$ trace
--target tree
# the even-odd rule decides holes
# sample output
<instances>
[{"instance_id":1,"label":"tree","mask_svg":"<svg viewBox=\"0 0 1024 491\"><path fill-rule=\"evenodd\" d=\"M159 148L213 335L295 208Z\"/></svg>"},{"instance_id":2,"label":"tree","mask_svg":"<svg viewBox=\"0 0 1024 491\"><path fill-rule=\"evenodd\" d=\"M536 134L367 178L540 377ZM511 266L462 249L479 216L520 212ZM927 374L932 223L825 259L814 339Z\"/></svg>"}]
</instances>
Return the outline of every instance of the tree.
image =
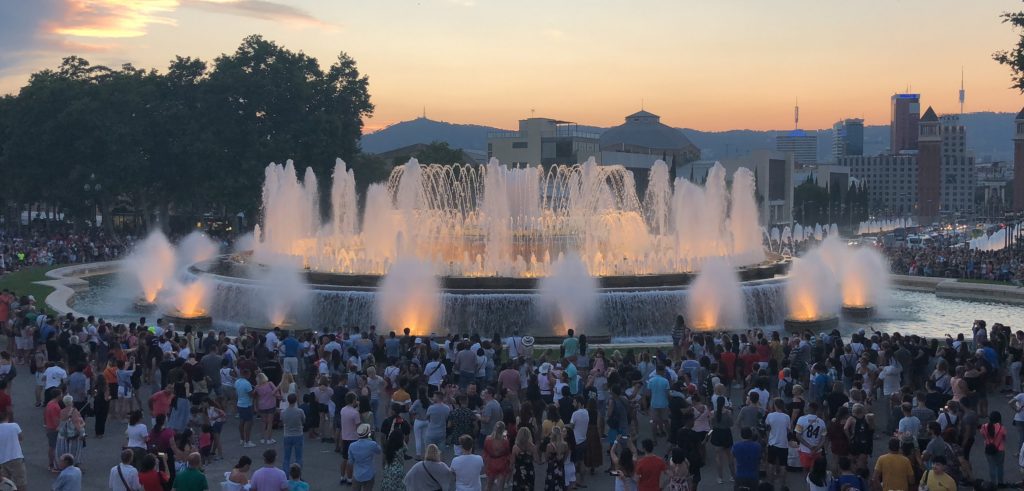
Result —
<instances>
[{"instance_id":1,"label":"tree","mask_svg":"<svg viewBox=\"0 0 1024 491\"><path fill-rule=\"evenodd\" d=\"M1012 87L1024 92L1024 34L1018 40L1015 46L1009 50L996 51L993 55L993 59L1001 64L1006 65L1010 68L1011 72ZM1004 12L1001 16L1003 23L1008 23L1012 26L1014 30L1024 29L1024 12Z\"/></svg>"},{"instance_id":2,"label":"tree","mask_svg":"<svg viewBox=\"0 0 1024 491\"><path fill-rule=\"evenodd\" d=\"M466 159L462 149L454 149L449 146L448 142L440 141L434 141L420 149L414 151L407 155L401 155L397 156L392 159L392 165L404 165L409 159L415 157L422 164L441 164L443 165L464 163Z\"/></svg>"}]
</instances>

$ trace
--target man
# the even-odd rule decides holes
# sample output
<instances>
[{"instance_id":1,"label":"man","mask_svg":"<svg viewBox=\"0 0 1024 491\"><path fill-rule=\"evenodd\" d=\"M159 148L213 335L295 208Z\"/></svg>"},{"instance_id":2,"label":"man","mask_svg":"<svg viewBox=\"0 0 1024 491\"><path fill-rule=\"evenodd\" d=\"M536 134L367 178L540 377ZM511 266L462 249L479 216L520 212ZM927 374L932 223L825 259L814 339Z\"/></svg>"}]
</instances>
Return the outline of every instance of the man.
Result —
<instances>
[{"instance_id":1,"label":"man","mask_svg":"<svg viewBox=\"0 0 1024 491\"><path fill-rule=\"evenodd\" d=\"M254 412L252 397L254 388L249 380L248 380L252 373L248 370L242 370L241 374L236 380L234 386L236 394L236 406L239 423L240 445L245 448L251 448L256 446L251 441L251 431L253 422Z\"/></svg>"},{"instance_id":2,"label":"man","mask_svg":"<svg viewBox=\"0 0 1024 491\"><path fill-rule=\"evenodd\" d=\"M646 439L641 442L641 446L645 453L645 455L636 461L635 470L638 477L637 487L638 491L657 491L664 488L664 483L662 478L667 467L665 460L654 454L654 442L650 439ZM586 472L577 472L578 478ZM581 465L576 468L582 469Z\"/></svg>"},{"instance_id":3,"label":"man","mask_svg":"<svg viewBox=\"0 0 1024 491\"><path fill-rule=\"evenodd\" d=\"M442 385L445 377L447 376L447 371L444 365L439 358L440 355L436 352L431 353L431 361L426 364L423 370L423 374L426 376L428 385L428 391L431 396L437 391L440 391Z\"/></svg>"},{"instance_id":4,"label":"man","mask_svg":"<svg viewBox=\"0 0 1024 491\"><path fill-rule=\"evenodd\" d=\"M222 380L220 371L224 357L218 352L224 348L218 348L215 344L200 360L200 364L208 385L209 392L213 395L219 406L223 408L223 399ZM213 337L208 336L204 341Z\"/></svg>"},{"instance_id":5,"label":"man","mask_svg":"<svg viewBox=\"0 0 1024 491\"><path fill-rule=\"evenodd\" d=\"M283 341L281 341L284 356L283 361L283 368L284 372L292 374L298 380L299 371L298 358L301 347L301 343L294 337L285 332Z\"/></svg>"},{"instance_id":6,"label":"man","mask_svg":"<svg viewBox=\"0 0 1024 491\"><path fill-rule=\"evenodd\" d=\"M357 491L373 491L375 478L375 471L376 467L374 462L375 456L381 454L382 450L378 443L371 439L372 429L369 424L361 423L356 430L358 439L348 447L348 460L352 462L352 490Z\"/></svg>"},{"instance_id":7,"label":"man","mask_svg":"<svg viewBox=\"0 0 1024 491\"><path fill-rule=\"evenodd\" d=\"M150 411L154 422L156 417L162 415L166 417L169 414L171 403L174 397L173 391L171 385L167 385L163 390L158 391L151 395L148 401L148 404Z\"/></svg>"},{"instance_id":8,"label":"man","mask_svg":"<svg viewBox=\"0 0 1024 491\"><path fill-rule=\"evenodd\" d=\"M28 489L26 472L21 444L23 437L20 425L14 422L10 412L0 413L0 461L0 475L9 477L14 483L18 489Z\"/></svg>"},{"instance_id":9,"label":"man","mask_svg":"<svg viewBox=\"0 0 1024 491\"><path fill-rule=\"evenodd\" d=\"M488 388L483 391L483 398L484 404L480 412L479 417L480 423L479 444L482 449L484 440L492 433L497 422L502 420L503 414L500 403L495 399L493 389Z\"/></svg>"},{"instance_id":10,"label":"man","mask_svg":"<svg viewBox=\"0 0 1024 491\"><path fill-rule=\"evenodd\" d=\"M62 362L49 362L46 369L44 370L43 375L45 381L44 386L44 390L56 387L61 387L68 377L68 373L64 370Z\"/></svg>"},{"instance_id":11,"label":"man","mask_svg":"<svg viewBox=\"0 0 1024 491\"><path fill-rule=\"evenodd\" d=\"M455 367L458 374L458 382L461 390L466 391L470 383L475 382L478 365L478 359L475 351L469 348L465 341L460 344L460 350L456 353L455 360Z\"/></svg>"},{"instance_id":12,"label":"man","mask_svg":"<svg viewBox=\"0 0 1024 491\"><path fill-rule=\"evenodd\" d=\"M8 379L0 379L0 413L9 415L13 417L13 409L11 397L8 392Z\"/></svg>"},{"instance_id":13,"label":"man","mask_svg":"<svg viewBox=\"0 0 1024 491\"><path fill-rule=\"evenodd\" d=\"M568 359L575 362L580 352L579 340L573 336L575 334L573 329L568 329L567 334L567 338L563 341L561 346L562 356L563 359Z\"/></svg>"},{"instance_id":14,"label":"man","mask_svg":"<svg viewBox=\"0 0 1024 491\"><path fill-rule=\"evenodd\" d=\"M48 466L51 471L59 471L59 463L55 454L56 445L58 437L58 428L60 421L60 414L63 408L61 404L62 394L60 388L53 388L46 391L49 398L44 410L44 425L46 432L48 443Z\"/></svg>"},{"instance_id":15,"label":"man","mask_svg":"<svg viewBox=\"0 0 1024 491\"><path fill-rule=\"evenodd\" d=\"M791 426L791 417L786 413L784 401L775 398L773 411L766 416L765 421L768 431L768 438L767 461L770 466L768 476L769 480L780 480L785 481L785 468L787 464L789 447L788 433Z\"/></svg>"},{"instance_id":16,"label":"man","mask_svg":"<svg viewBox=\"0 0 1024 491\"><path fill-rule=\"evenodd\" d=\"M518 370L514 368L512 362L503 362L502 369L498 375L498 379L499 387L506 390L506 401L513 407L519 407L519 392L521 385L520 374Z\"/></svg>"},{"instance_id":17,"label":"man","mask_svg":"<svg viewBox=\"0 0 1024 491\"><path fill-rule=\"evenodd\" d=\"M505 338L503 345L506 349L507 354L510 361L513 361L525 355L525 347L523 344L523 338L516 329L509 337Z\"/></svg>"},{"instance_id":18,"label":"man","mask_svg":"<svg viewBox=\"0 0 1024 491\"><path fill-rule=\"evenodd\" d=\"M575 401L576 410L572 414L570 418L575 445L572 458L576 468L581 471L576 473L577 481L578 486L584 484L584 477L586 473L582 471L586 449L587 432L589 424L589 414L585 407L585 401L583 396L576 396Z\"/></svg>"},{"instance_id":19,"label":"man","mask_svg":"<svg viewBox=\"0 0 1024 491\"><path fill-rule=\"evenodd\" d=\"M927 470L922 478L922 484L926 486L929 491L957 491L958 487L954 479L946 472L947 461L945 457L941 456L937 456L932 461L932 465L931 469Z\"/></svg>"},{"instance_id":20,"label":"man","mask_svg":"<svg viewBox=\"0 0 1024 491\"><path fill-rule=\"evenodd\" d=\"M401 356L402 347L401 342L397 337L395 331L390 331L388 337L385 341L385 354L388 364L395 364Z\"/></svg>"},{"instance_id":21,"label":"man","mask_svg":"<svg viewBox=\"0 0 1024 491\"><path fill-rule=\"evenodd\" d=\"M922 459L926 462L934 461L935 458L941 457L948 462L948 458L955 458L952 448L942 437L942 429L940 425L937 421L933 421L927 424L928 432L931 438L925 446L922 455Z\"/></svg>"},{"instance_id":22,"label":"man","mask_svg":"<svg viewBox=\"0 0 1024 491\"><path fill-rule=\"evenodd\" d=\"M436 392L433 396L433 401L426 411L427 421L427 428L425 434L426 444L436 444L439 449L444 449L445 445L446 429L450 414L453 425L460 421L472 421L475 415L465 407L466 396L461 394L456 397L456 401L463 401L457 410L459 414L454 414L452 409L443 402L444 398L442 392Z\"/></svg>"},{"instance_id":23,"label":"man","mask_svg":"<svg viewBox=\"0 0 1024 491\"><path fill-rule=\"evenodd\" d=\"M289 394L287 398L288 403L288 407L283 410L281 414L281 418L283 427L283 440L284 452L283 469L288 469L292 460L292 456L294 453L296 463L303 466L303 424L305 420L305 412L301 409L297 407L297 398L296 394Z\"/></svg>"},{"instance_id":24,"label":"man","mask_svg":"<svg viewBox=\"0 0 1024 491\"><path fill-rule=\"evenodd\" d=\"M874 481L877 489L888 491L909 491L916 488L915 475L910 460L899 452L901 444L899 438L891 438L889 442L889 452L879 457L876 461L874 472Z\"/></svg>"},{"instance_id":25,"label":"man","mask_svg":"<svg viewBox=\"0 0 1024 491\"><path fill-rule=\"evenodd\" d=\"M120 458L122 460L110 470L108 484L111 491L142 491L142 487L139 481L137 469L131 465L134 455L132 449L126 449L122 451Z\"/></svg>"},{"instance_id":26,"label":"man","mask_svg":"<svg viewBox=\"0 0 1024 491\"><path fill-rule=\"evenodd\" d=\"M461 435L458 441L461 451L452 459L451 469L455 476L454 490L459 491L481 491L481 481L480 477L483 471L484 462L482 457L473 453L473 438L468 435Z\"/></svg>"},{"instance_id":27,"label":"man","mask_svg":"<svg viewBox=\"0 0 1024 491\"><path fill-rule=\"evenodd\" d=\"M70 454L64 454L58 459L58 463L60 470L58 476L51 487L52 491L82 491L82 472L75 464L74 457Z\"/></svg>"},{"instance_id":28,"label":"man","mask_svg":"<svg viewBox=\"0 0 1024 491\"><path fill-rule=\"evenodd\" d=\"M273 449L267 449L263 454L264 466L254 472L250 481L250 491L284 491L289 489L287 476L284 471L275 466L276 456L276 451ZM294 398L294 394L290 394L290 398ZM300 427L300 439L301 437L301 425ZM295 403L291 403L292 408Z\"/></svg>"},{"instance_id":29,"label":"man","mask_svg":"<svg viewBox=\"0 0 1024 491\"><path fill-rule=\"evenodd\" d=\"M653 436L656 440L657 437L666 435L668 430L666 420L668 411L669 401L668 395L669 389L669 383L665 375L665 366L659 363L654 374L647 380L647 387L651 395L650 404L653 425L652 430Z\"/></svg>"},{"instance_id":30,"label":"man","mask_svg":"<svg viewBox=\"0 0 1024 491\"><path fill-rule=\"evenodd\" d=\"M173 487L174 491L204 491L209 489L208 481L201 469L202 459L201 454L194 452L187 457L187 468L183 471L177 473L174 478Z\"/></svg>"},{"instance_id":31,"label":"man","mask_svg":"<svg viewBox=\"0 0 1024 491\"><path fill-rule=\"evenodd\" d=\"M358 430L361 423L360 414L358 410L358 398L355 393L351 392L345 394L345 405L340 411L340 436L341 440L340 449L342 456L341 469L342 477L340 483L343 485L353 483L353 467L350 462L349 451L351 445L360 438L358 434Z\"/></svg>"},{"instance_id":32,"label":"man","mask_svg":"<svg viewBox=\"0 0 1024 491\"><path fill-rule=\"evenodd\" d=\"M808 413L803 415L798 419L794 430L799 444L799 454L801 465L805 472L809 472L815 462L822 454L822 449L826 440L827 430L825 421L817 416L819 409L819 403L811 401L808 405Z\"/></svg>"},{"instance_id":33,"label":"man","mask_svg":"<svg viewBox=\"0 0 1024 491\"><path fill-rule=\"evenodd\" d=\"M761 459L762 451L761 445L755 440L755 434L751 426L741 426L741 435L742 441L735 443L732 448L732 453L736 462L736 480L734 488L736 490L743 488L752 490L757 488L759 479L759 468Z\"/></svg>"},{"instance_id":34,"label":"man","mask_svg":"<svg viewBox=\"0 0 1024 491\"><path fill-rule=\"evenodd\" d=\"M73 371L67 380L67 394L72 396L74 406L77 410L82 411L88 401L89 384L89 380L84 373L85 365L72 366Z\"/></svg>"}]
</instances>

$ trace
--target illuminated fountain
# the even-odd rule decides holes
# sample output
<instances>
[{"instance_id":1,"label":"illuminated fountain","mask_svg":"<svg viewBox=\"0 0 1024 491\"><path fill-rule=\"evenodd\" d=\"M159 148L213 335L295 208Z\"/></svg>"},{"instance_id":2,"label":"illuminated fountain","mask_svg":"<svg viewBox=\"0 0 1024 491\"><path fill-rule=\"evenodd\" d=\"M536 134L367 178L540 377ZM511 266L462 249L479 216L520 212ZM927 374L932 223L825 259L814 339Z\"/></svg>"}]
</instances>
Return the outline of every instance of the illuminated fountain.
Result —
<instances>
[{"instance_id":1,"label":"illuminated fountain","mask_svg":"<svg viewBox=\"0 0 1024 491\"><path fill-rule=\"evenodd\" d=\"M539 301L543 316L549 320L548 329L534 329L534 336L538 343L552 342L560 344L560 340L566 337L570 328L576 333L586 333L589 338L595 341L608 337L607 330L593 323L600 299L597 291L598 285L594 277L589 274L583 261L576 254L571 253L558 259L553 265L550 274L539 281L538 288Z\"/></svg>"},{"instance_id":2,"label":"illuminated fountain","mask_svg":"<svg viewBox=\"0 0 1024 491\"><path fill-rule=\"evenodd\" d=\"M693 284L689 287L686 304L686 313L689 327L702 331L719 330L740 330L747 325L744 294L734 268L721 258L712 258L705 263Z\"/></svg>"},{"instance_id":3,"label":"illuminated fountain","mask_svg":"<svg viewBox=\"0 0 1024 491\"><path fill-rule=\"evenodd\" d=\"M135 309L140 312L147 313L152 311L156 308L158 295L175 278L175 250L163 233L156 231L137 244L132 254L125 259L125 277L141 294L134 303Z\"/></svg>"},{"instance_id":4,"label":"illuminated fountain","mask_svg":"<svg viewBox=\"0 0 1024 491\"><path fill-rule=\"evenodd\" d=\"M160 299L164 319L180 327L188 325L198 328L208 328L212 326L212 317L207 314L213 288L212 280L204 277L200 277L188 283L177 283L169 289L165 298Z\"/></svg>"},{"instance_id":5,"label":"illuminated fountain","mask_svg":"<svg viewBox=\"0 0 1024 491\"><path fill-rule=\"evenodd\" d=\"M815 331L828 330L838 326L838 312L840 303L838 281L821 248L815 248L793 262L785 289L785 296L787 308L787 314L784 324L786 329L796 331L807 329Z\"/></svg>"},{"instance_id":6,"label":"illuminated fountain","mask_svg":"<svg viewBox=\"0 0 1024 491\"><path fill-rule=\"evenodd\" d=\"M382 328L380 332L390 330L401 332L407 327L414 336L423 336L432 333L437 326L436 322L440 319L441 301L441 291L439 282L429 263L422 262L411 258L398 260L381 282L377 292L377 318Z\"/></svg>"},{"instance_id":7,"label":"illuminated fountain","mask_svg":"<svg viewBox=\"0 0 1024 491\"><path fill-rule=\"evenodd\" d=\"M862 319L872 317L877 313L879 306L884 306L890 289L889 278L889 270L886 260L877 250L867 247L862 247L852 250L847 247L848 252L841 278L842 308L843 314L849 317Z\"/></svg>"}]
</instances>

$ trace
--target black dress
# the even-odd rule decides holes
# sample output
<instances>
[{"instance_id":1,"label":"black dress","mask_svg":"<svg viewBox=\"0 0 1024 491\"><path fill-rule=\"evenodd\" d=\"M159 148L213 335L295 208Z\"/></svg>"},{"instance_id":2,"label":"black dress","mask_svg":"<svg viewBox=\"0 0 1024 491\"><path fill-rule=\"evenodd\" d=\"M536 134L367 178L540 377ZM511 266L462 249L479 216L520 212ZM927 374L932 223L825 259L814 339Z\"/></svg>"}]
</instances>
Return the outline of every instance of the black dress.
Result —
<instances>
[{"instance_id":1,"label":"black dress","mask_svg":"<svg viewBox=\"0 0 1024 491\"><path fill-rule=\"evenodd\" d=\"M565 455L556 458L555 455L549 452L545 483L545 491L566 491L565 476Z\"/></svg>"},{"instance_id":2,"label":"black dress","mask_svg":"<svg viewBox=\"0 0 1024 491\"><path fill-rule=\"evenodd\" d=\"M535 487L535 482L534 465L532 456L526 453L519 453L515 459L515 466L513 476L513 491L533 491Z\"/></svg>"}]
</instances>

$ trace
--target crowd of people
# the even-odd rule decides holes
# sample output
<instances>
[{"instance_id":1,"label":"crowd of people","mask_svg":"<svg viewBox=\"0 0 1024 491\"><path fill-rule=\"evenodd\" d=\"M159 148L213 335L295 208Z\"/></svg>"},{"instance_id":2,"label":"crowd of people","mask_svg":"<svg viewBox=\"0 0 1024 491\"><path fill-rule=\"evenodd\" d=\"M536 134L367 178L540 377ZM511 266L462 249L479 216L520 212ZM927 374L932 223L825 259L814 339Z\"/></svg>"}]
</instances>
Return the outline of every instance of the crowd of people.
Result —
<instances>
[{"instance_id":1,"label":"crowd of people","mask_svg":"<svg viewBox=\"0 0 1024 491\"><path fill-rule=\"evenodd\" d=\"M969 248L962 244L955 246L940 243L914 248L902 247L887 247L882 250L889 260L893 273L905 275L973 279L1019 283L1024 277L1024 254L1020 248L1015 246L993 251L987 251Z\"/></svg>"},{"instance_id":2,"label":"crowd of people","mask_svg":"<svg viewBox=\"0 0 1024 491\"><path fill-rule=\"evenodd\" d=\"M67 230L48 232L30 230L28 233L18 233L0 229L0 273L18 270L27 266L69 264L111 260L120 257L127 249L133 241L130 237L126 238L115 237L98 228L89 228L81 231Z\"/></svg>"},{"instance_id":3,"label":"crowd of people","mask_svg":"<svg viewBox=\"0 0 1024 491\"><path fill-rule=\"evenodd\" d=\"M1024 444L1024 393L1020 393L1024 332L976 321L970 333L939 339L861 331L845 339L837 333L692 332L677 318L671 346L649 350L605 349L570 331L560 346L541 349L530 337L432 336L354 329L328 334L241 329L237 336L156 321L116 325L92 318L55 317L41 313L29 300L4 291L0 299L6 306L0 363L0 484L27 490L28 478L18 438L22 430L13 415L12 397L34 397L40 415L18 414L21 424L40 416L46 429L52 483L31 483L32 489L82 490L81 461L85 439L109 437L107 422L123 422L125 443L109 472L109 490L222 490L307 490L303 465L309 449L338 452L337 481L356 490L565 490L586 488L613 479L615 490L694 490L713 482L739 490L766 491L786 488L787 477L798 471L811 491L954 491L960 484L989 489L1005 486L1006 449ZM9 393L8 387L19 372L33 378L35 395ZM1012 418L990 410L991 399L1004 392L1011 396ZM222 476L207 475L206 466L227 459L235 465ZM238 446L222 440L222 432L228 424L238 426ZM971 454L983 452L988 466L977 472L971 465Z\"/></svg>"}]
</instances>

